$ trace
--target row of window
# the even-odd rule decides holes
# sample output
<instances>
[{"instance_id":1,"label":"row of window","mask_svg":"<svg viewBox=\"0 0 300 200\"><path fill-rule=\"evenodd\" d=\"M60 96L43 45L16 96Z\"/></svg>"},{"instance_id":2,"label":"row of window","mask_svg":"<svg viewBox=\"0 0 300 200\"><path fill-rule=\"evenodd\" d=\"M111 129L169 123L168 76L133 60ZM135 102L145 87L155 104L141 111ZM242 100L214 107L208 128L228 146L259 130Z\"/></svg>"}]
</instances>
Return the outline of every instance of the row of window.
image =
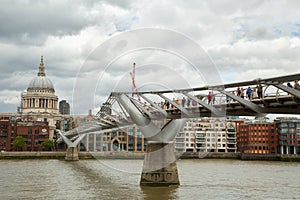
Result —
<instances>
[{"instance_id":1,"label":"row of window","mask_svg":"<svg viewBox=\"0 0 300 200\"><path fill-rule=\"evenodd\" d=\"M300 128L300 123L292 122L282 122L278 124L278 127L289 127L294 128L295 127Z\"/></svg>"},{"instance_id":2,"label":"row of window","mask_svg":"<svg viewBox=\"0 0 300 200\"><path fill-rule=\"evenodd\" d=\"M48 138L48 135L47 134L43 135L32 135L24 134L20 134L18 135L24 138L24 139L27 138L29 139L34 138L38 139L39 138Z\"/></svg>"},{"instance_id":3,"label":"row of window","mask_svg":"<svg viewBox=\"0 0 300 200\"><path fill-rule=\"evenodd\" d=\"M193 143L189 144L179 144L181 143L175 145L176 148L180 148L181 146L181 148L186 147L194 147L194 144ZM210 147L216 147L216 145L214 144L208 144L204 145L203 144L195 146L201 148ZM226 146L226 144L217 144L217 147L220 147L225 148Z\"/></svg>"}]
</instances>

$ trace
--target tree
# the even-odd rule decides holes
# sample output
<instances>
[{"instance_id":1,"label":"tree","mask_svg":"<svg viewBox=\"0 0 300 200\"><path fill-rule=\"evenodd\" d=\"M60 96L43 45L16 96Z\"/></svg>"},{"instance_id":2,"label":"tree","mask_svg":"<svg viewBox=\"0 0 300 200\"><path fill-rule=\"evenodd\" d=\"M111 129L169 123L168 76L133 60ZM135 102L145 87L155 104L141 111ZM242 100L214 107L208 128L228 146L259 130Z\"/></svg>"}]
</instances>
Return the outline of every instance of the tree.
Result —
<instances>
[{"instance_id":1,"label":"tree","mask_svg":"<svg viewBox=\"0 0 300 200\"><path fill-rule=\"evenodd\" d=\"M45 148L50 149L53 147L53 141L49 139L47 139L45 140L40 144Z\"/></svg>"},{"instance_id":2,"label":"tree","mask_svg":"<svg viewBox=\"0 0 300 200\"><path fill-rule=\"evenodd\" d=\"M25 144L25 142L22 136L17 136L13 142L13 146L18 149L23 148Z\"/></svg>"}]
</instances>

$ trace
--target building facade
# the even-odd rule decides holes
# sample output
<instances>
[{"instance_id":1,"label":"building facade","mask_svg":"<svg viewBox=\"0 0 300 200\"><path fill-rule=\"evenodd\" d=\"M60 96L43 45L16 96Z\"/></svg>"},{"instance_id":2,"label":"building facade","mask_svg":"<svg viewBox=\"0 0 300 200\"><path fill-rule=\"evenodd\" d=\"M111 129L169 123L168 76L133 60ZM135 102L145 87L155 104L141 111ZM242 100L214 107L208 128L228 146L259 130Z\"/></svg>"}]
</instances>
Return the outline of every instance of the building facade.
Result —
<instances>
[{"instance_id":1,"label":"building facade","mask_svg":"<svg viewBox=\"0 0 300 200\"><path fill-rule=\"evenodd\" d=\"M185 125L182 129L176 136L174 140L175 146L175 150L178 152L236 152L237 149L236 144L236 122L228 122L225 120L215 119L195 118L187 121Z\"/></svg>"},{"instance_id":2,"label":"building facade","mask_svg":"<svg viewBox=\"0 0 300 200\"><path fill-rule=\"evenodd\" d=\"M33 121L29 121L25 122L23 121L21 122L16 122L15 126L16 128L16 136L20 136L24 139L25 143L25 144L22 150L25 151L42 151L43 149L42 142L48 139L49 139L49 129L48 122ZM14 146L12 150L17 150Z\"/></svg>"},{"instance_id":3,"label":"building facade","mask_svg":"<svg viewBox=\"0 0 300 200\"><path fill-rule=\"evenodd\" d=\"M264 121L259 121L255 122L256 121L249 123L242 123L238 126L237 143L237 148L239 152L251 154L277 154L277 135L276 126L275 122L271 123Z\"/></svg>"},{"instance_id":4,"label":"building facade","mask_svg":"<svg viewBox=\"0 0 300 200\"><path fill-rule=\"evenodd\" d=\"M110 132L106 133L100 134L91 133L86 135L82 140L80 144L80 150L83 151L95 152L118 151L123 151L144 152L146 149L146 142L141 132L137 126L133 125L132 127L120 130ZM88 115L84 116L73 116L75 127L82 126L94 120L94 116L93 115L92 110L89 110Z\"/></svg>"},{"instance_id":5,"label":"building facade","mask_svg":"<svg viewBox=\"0 0 300 200\"><path fill-rule=\"evenodd\" d=\"M58 106L58 96L55 95L55 90L51 80L46 77L45 68L43 58L41 55L40 65L39 66L39 70L36 77L33 78L29 84L27 91L21 94L21 116L24 121L41 121L48 122L50 130L49 133L49 138L52 139L54 134L54 130L56 129L56 121L61 119L62 115L59 113Z\"/></svg>"},{"instance_id":6,"label":"building facade","mask_svg":"<svg viewBox=\"0 0 300 200\"><path fill-rule=\"evenodd\" d=\"M12 118L8 116L0 116L0 150L3 151L10 151L11 149L11 144L14 138L15 129L14 124L13 122L12 124Z\"/></svg>"},{"instance_id":7,"label":"building facade","mask_svg":"<svg viewBox=\"0 0 300 200\"><path fill-rule=\"evenodd\" d=\"M278 141L278 145L277 149L278 153L283 155L285 154L289 155L291 154L293 155L300 154L300 120L295 118L276 118L275 121L277 127Z\"/></svg>"},{"instance_id":8,"label":"building facade","mask_svg":"<svg viewBox=\"0 0 300 200\"><path fill-rule=\"evenodd\" d=\"M63 115L70 115L70 104L65 100L61 100L59 103L59 113Z\"/></svg>"},{"instance_id":9,"label":"building facade","mask_svg":"<svg viewBox=\"0 0 300 200\"><path fill-rule=\"evenodd\" d=\"M49 139L49 127L48 122L34 121L23 121L19 114L2 114L0 117L0 151L13 151L17 150L30 151L34 151L49 150L47 149L43 149L42 142ZM18 149L12 145L17 136L21 136L25 143L24 147L22 149Z\"/></svg>"},{"instance_id":10,"label":"building facade","mask_svg":"<svg viewBox=\"0 0 300 200\"><path fill-rule=\"evenodd\" d=\"M85 138L81 141L80 146L80 151L99 152L115 151L134 152L145 152L146 150L146 142L144 137L141 132L137 126L132 126L134 127L127 128L123 130L114 131L101 134L94 134L96 133L87 134Z\"/></svg>"}]
</instances>

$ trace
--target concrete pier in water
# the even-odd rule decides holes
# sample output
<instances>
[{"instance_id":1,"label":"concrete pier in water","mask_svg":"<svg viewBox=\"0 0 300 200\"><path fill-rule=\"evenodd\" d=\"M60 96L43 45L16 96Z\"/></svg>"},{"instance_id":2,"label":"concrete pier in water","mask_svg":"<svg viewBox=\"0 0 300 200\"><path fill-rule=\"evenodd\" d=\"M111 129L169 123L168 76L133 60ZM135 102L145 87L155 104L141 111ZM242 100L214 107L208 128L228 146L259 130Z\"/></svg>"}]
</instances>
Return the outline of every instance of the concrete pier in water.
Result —
<instances>
[{"instance_id":1,"label":"concrete pier in water","mask_svg":"<svg viewBox=\"0 0 300 200\"><path fill-rule=\"evenodd\" d=\"M147 153L145 154L142 173L141 177L140 186L159 186L180 185L179 181L176 160L174 149L174 143L172 142L163 143L159 142L148 142L147 147Z\"/></svg>"},{"instance_id":2,"label":"concrete pier in water","mask_svg":"<svg viewBox=\"0 0 300 200\"><path fill-rule=\"evenodd\" d=\"M68 161L78 161L79 159L78 155L78 151L77 147L68 147L66 153L65 160Z\"/></svg>"}]
</instances>

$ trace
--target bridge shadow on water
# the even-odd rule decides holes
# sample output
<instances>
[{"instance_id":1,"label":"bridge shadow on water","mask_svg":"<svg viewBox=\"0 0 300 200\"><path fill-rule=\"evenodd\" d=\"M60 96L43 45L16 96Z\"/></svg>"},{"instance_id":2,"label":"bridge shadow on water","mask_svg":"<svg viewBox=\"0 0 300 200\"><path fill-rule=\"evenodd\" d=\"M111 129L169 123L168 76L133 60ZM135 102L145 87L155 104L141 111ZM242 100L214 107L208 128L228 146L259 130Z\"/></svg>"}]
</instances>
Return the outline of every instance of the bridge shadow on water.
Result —
<instances>
[{"instance_id":1,"label":"bridge shadow on water","mask_svg":"<svg viewBox=\"0 0 300 200\"><path fill-rule=\"evenodd\" d=\"M65 162L70 168L76 175L76 176L80 178L81 182L80 190L87 194L86 199L143 199L140 191L138 185L133 185L130 182L126 185L126 175L107 168L98 160L85 160L87 161L71 162Z\"/></svg>"},{"instance_id":2,"label":"bridge shadow on water","mask_svg":"<svg viewBox=\"0 0 300 200\"><path fill-rule=\"evenodd\" d=\"M178 199L178 196L176 195L177 191L180 186L161 187L157 187L141 186L141 189L143 193L143 199L149 200L164 199Z\"/></svg>"},{"instance_id":3,"label":"bridge shadow on water","mask_svg":"<svg viewBox=\"0 0 300 200\"><path fill-rule=\"evenodd\" d=\"M84 192L88 199L144 199L148 200L165 199L178 199L177 192L180 186L160 187L156 187L140 186L139 184L141 173L130 173L119 171L115 169L109 168L105 164L106 161L94 160L88 160L82 161L75 162L64 162L72 172L72 176L73 175L80 179L80 185L75 186Z\"/></svg>"}]
</instances>

